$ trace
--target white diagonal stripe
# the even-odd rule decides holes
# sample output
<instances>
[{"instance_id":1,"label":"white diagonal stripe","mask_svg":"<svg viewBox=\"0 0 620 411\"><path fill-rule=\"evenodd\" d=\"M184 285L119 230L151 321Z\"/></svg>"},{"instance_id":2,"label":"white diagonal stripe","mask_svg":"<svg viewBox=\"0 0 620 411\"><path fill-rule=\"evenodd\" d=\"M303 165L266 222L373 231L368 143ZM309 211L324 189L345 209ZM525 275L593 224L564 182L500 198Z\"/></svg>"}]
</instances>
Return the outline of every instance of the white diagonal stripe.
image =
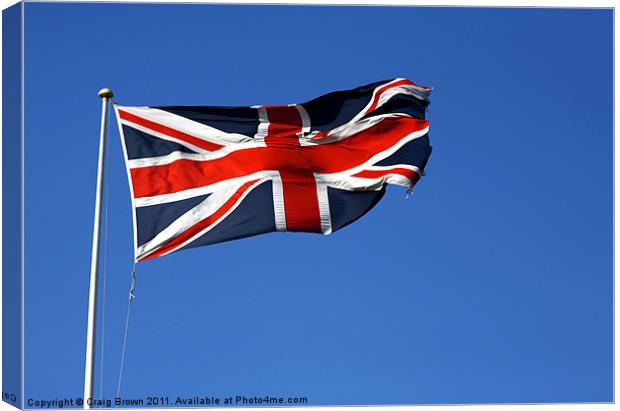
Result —
<instances>
[{"instance_id":1,"label":"white diagonal stripe","mask_svg":"<svg viewBox=\"0 0 620 411\"><path fill-rule=\"evenodd\" d=\"M175 151L163 156L141 158L128 160L129 167L132 169L136 168L156 166L169 164L175 161L183 159L197 161L209 161L222 158L234 152L246 149L265 147L259 142L249 142L230 146L226 146L219 150L212 152L205 151L201 153L188 153L179 151Z\"/></svg>"},{"instance_id":2,"label":"white diagonal stripe","mask_svg":"<svg viewBox=\"0 0 620 411\"><path fill-rule=\"evenodd\" d=\"M252 137L236 133L227 133L218 129L166 111L148 107L132 107L118 106L119 109L145 119L182 132L211 143L223 145L235 144L252 141Z\"/></svg>"},{"instance_id":3,"label":"white diagonal stripe","mask_svg":"<svg viewBox=\"0 0 620 411\"><path fill-rule=\"evenodd\" d=\"M353 123L357 121L367 114L368 111L373 104L377 97L377 95L379 91L379 89L384 87L387 85L395 84L397 82L404 80L403 78L397 78L387 83L383 84L382 84L376 87L373 91L373 93L370 100L363 110L358 113L353 119L349 121L349 123Z\"/></svg>"},{"instance_id":4,"label":"white diagonal stripe","mask_svg":"<svg viewBox=\"0 0 620 411\"><path fill-rule=\"evenodd\" d=\"M196 224L212 215L228 201L241 185L237 186L232 186L220 191L214 193L202 202L184 214L163 230L155 237L150 241L144 244L138 248L138 258L142 258L147 256L179 235ZM250 192L265 180L259 180L246 189L240 197L230 209L217 220L204 229L176 247L166 252L162 256L170 253L185 246L212 229L228 216L233 211L234 211Z\"/></svg>"},{"instance_id":5,"label":"white diagonal stripe","mask_svg":"<svg viewBox=\"0 0 620 411\"><path fill-rule=\"evenodd\" d=\"M328 132L326 136L321 138L315 138L318 132L313 132L303 137L300 141L305 146L331 143L340 141L344 139L359 133L378 124L387 118L402 117L411 117L410 115L399 113L388 113L367 118L354 123L347 123Z\"/></svg>"},{"instance_id":6,"label":"white diagonal stripe","mask_svg":"<svg viewBox=\"0 0 620 411\"><path fill-rule=\"evenodd\" d=\"M391 169L399 168L403 168L408 169L415 172L420 175L421 173L420 169L417 167L412 165L406 164L395 164L397 165L381 166L375 166L377 165L367 167L363 170L383 171L387 171Z\"/></svg>"},{"instance_id":7,"label":"white diagonal stripe","mask_svg":"<svg viewBox=\"0 0 620 411\"><path fill-rule=\"evenodd\" d=\"M194 145L190 143L170 136L156 131L124 119L120 119L120 124L125 125L150 135L154 136L163 140L170 141L188 148L199 153L210 153L211 151L205 149Z\"/></svg>"},{"instance_id":8,"label":"white diagonal stripe","mask_svg":"<svg viewBox=\"0 0 620 411\"><path fill-rule=\"evenodd\" d=\"M402 85L395 87L391 88L383 92L379 98L377 108L383 105L393 97L398 94L410 95L418 99L423 100L427 100L430 91L426 90L422 88L411 85Z\"/></svg>"},{"instance_id":9,"label":"white diagonal stripe","mask_svg":"<svg viewBox=\"0 0 620 411\"><path fill-rule=\"evenodd\" d=\"M352 191L378 191L386 184L390 184L399 185L410 189L413 185L413 182L403 175L397 174L389 174L387 175L375 178L365 178L349 176L341 176L335 177L322 175L318 177L323 184L330 187Z\"/></svg>"}]
</instances>

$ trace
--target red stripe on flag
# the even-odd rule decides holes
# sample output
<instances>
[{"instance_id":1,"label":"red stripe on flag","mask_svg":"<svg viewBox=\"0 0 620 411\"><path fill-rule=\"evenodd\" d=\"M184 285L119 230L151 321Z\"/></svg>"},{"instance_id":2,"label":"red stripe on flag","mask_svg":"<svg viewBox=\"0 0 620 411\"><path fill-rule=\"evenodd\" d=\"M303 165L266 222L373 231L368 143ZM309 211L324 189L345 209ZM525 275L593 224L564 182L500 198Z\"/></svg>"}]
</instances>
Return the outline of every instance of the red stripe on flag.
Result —
<instances>
[{"instance_id":1,"label":"red stripe on flag","mask_svg":"<svg viewBox=\"0 0 620 411\"><path fill-rule=\"evenodd\" d=\"M401 175L407 178L414 184L419 180L419 175L414 171L410 169L400 167L396 167L391 169L385 170L364 170L358 173L353 175L353 177L367 178L371 179L383 177L392 174L396 174Z\"/></svg>"},{"instance_id":2,"label":"red stripe on flag","mask_svg":"<svg viewBox=\"0 0 620 411\"><path fill-rule=\"evenodd\" d=\"M216 222L230 210L240 199L245 192L255 183L260 180L257 179L244 183L223 205L212 214L184 231L164 245L139 260L139 261L143 261L160 256L163 254L175 249Z\"/></svg>"},{"instance_id":3,"label":"red stripe on flag","mask_svg":"<svg viewBox=\"0 0 620 411\"><path fill-rule=\"evenodd\" d=\"M246 176L260 171L269 170L260 153L266 148L255 148L236 151L216 160L201 161L185 159L180 159L165 165L142 167L130 169L135 198L139 198L174 193L181 191L205 186L229 179Z\"/></svg>"},{"instance_id":4,"label":"red stripe on flag","mask_svg":"<svg viewBox=\"0 0 620 411\"><path fill-rule=\"evenodd\" d=\"M394 147L406 137L416 132L420 132L428 128L429 122L405 116L387 117L371 127L339 141L331 143L305 147L303 149L306 156L311 158L315 171L323 174L336 173L348 170L369 161L372 157L379 153Z\"/></svg>"},{"instance_id":5,"label":"red stripe on flag","mask_svg":"<svg viewBox=\"0 0 620 411\"><path fill-rule=\"evenodd\" d=\"M322 232L321 228L316 181L313 174L313 164L303 157L298 135L302 130L302 119L297 109L293 106L266 106L269 123L268 133L265 138L265 142L272 156L280 158L280 165L276 168L279 172L282 182L285 217L287 231Z\"/></svg>"},{"instance_id":6,"label":"red stripe on flag","mask_svg":"<svg viewBox=\"0 0 620 411\"><path fill-rule=\"evenodd\" d=\"M300 146L298 134L302 129L302 121L298 111L294 106L265 106L269 122L268 132L265 141L267 145L275 146L276 145L285 145Z\"/></svg>"},{"instance_id":7,"label":"red stripe on flag","mask_svg":"<svg viewBox=\"0 0 620 411\"><path fill-rule=\"evenodd\" d=\"M236 151L215 160L201 161L181 159L165 165L135 168L131 169L131 175L135 198L140 198L172 193L205 186L229 179L248 175L265 170L275 170L293 175L307 175L313 178L313 172L325 174L341 172L363 164L378 153L388 149L413 132L420 131L428 127L428 122L407 117L387 118L372 127L341 141L313 146L299 147L288 145L283 146L276 143L285 137L277 138L275 146L261 147ZM316 191L315 185L311 188L306 177L301 177L296 183L308 186L311 191ZM292 190L288 196L288 200L295 196L296 190ZM288 182L295 182L286 175ZM295 140L291 136L286 139Z\"/></svg>"},{"instance_id":8,"label":"red stripe on flag","mask_svg":"<svg viewBox=\"0 0 620 411\"><path fill-rule=\"evenodd\" d=\"M119 109L118 111L121 119L134 123L149 129L168 136L185 142L200 148L210 151L215 151L225 146L206 141L197 137L185 133L135 115Z\"/></svg>"},{"instance_id":9,"label":"red stripe on flag","mask_svg":"<svg viewBox=\"0 0 620 411\"><path fill-rule=\"evenodd\" d=\"M386 91L393 88L404 85L413 85L415 84L408 80L401 80L394 83L384 85L378 88L376 93L374 94L372 103L370 107L364 113L368 113L374 110L377 106L381 95Z\"/></svg>"},{"instance_id":10,"label":"red stripe on flag","mask_svg":"<svg viewBox=\"0 0 620 411\"><path fill-rule=\"evenodd\" d=\"M303 173L292 171L279 170L282 181L284 204L287 231L322 232L316 182L313 174L307 172Z\"/></svg>"}]
</instances>

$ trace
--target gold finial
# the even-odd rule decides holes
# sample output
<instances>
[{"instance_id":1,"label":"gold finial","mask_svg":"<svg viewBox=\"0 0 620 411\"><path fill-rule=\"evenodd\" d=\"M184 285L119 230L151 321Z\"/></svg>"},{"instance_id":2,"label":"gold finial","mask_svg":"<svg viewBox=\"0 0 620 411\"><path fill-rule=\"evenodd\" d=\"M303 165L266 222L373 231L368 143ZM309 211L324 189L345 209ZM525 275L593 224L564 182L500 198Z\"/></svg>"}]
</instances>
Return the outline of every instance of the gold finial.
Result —
<instances>
[{"instance_id":1,"label":"gold finial","mask_svg":"<svg viewBox=\"0 0 620 411\"><path fill-rule=\"evenodd\" d=\"M98 93L99 97L104 98L111 98L113 97L113 93L110 89L106 88L102 88Z\"/></svg>"}]
</instances>

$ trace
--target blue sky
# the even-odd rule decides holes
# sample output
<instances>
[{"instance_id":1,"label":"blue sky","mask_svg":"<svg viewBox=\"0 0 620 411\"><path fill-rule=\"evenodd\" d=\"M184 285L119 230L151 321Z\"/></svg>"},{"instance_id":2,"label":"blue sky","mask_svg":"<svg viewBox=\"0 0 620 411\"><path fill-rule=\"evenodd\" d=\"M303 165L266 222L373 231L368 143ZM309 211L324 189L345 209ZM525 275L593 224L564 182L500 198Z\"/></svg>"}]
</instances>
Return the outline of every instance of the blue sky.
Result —
<instances>
[{"instance_id":1,"label":"blue sky","mask_svg":"<svg viewBox=\"0 0 620 411\"><path fill-rule=\"evenodd\" d=\"M82 395L88 281L100 106L96 93L102 86L113 88L118 102L125 105L242 105L298 103L330 91L400 76L434 88L429 111L433 152L424 178L408 200L402 188L392 187L379 205L362 220L330 236L277 233L186 251L139 264L122 391L122 397L214 395L305 396L311 405L506 402L604 402L612 400L612 41L612 10L377 7L261 6L27 3L25 7L25 239L25 369L26 399ZM106 325L103 396L115 395L132 258L132 235L129 192L116 125L111 130L109 165L109 241L105 315Z\"/></svg>"}]
</instances>

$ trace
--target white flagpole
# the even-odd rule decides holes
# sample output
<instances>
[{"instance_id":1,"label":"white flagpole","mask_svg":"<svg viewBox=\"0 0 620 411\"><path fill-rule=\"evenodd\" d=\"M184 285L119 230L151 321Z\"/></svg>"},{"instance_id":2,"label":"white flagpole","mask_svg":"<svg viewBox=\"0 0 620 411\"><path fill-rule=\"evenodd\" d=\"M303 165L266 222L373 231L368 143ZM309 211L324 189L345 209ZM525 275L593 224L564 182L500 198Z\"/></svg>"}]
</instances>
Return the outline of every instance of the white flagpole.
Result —
<instances>
[{"instance_id":1,"label":"white flagpole","mask_svg":"<svg viewBox=\"0 0 620 411\"><path fill-rule=\"evenodd\" d=\"M83 404L84 409L88 409L92 408L92 403L88 405L89 399L92 401L94 393L94 373L96 326L97 302L99 254L99 248L101 217L101 199L103 191L103 182L105 158L106 132L108 108L108 102L113 96L112 91L106 88L102 88L98 94L102 101L102 106L100 136L96 190L91 261L88 314L86 352Z\"/></svg>"}]
</instances>

